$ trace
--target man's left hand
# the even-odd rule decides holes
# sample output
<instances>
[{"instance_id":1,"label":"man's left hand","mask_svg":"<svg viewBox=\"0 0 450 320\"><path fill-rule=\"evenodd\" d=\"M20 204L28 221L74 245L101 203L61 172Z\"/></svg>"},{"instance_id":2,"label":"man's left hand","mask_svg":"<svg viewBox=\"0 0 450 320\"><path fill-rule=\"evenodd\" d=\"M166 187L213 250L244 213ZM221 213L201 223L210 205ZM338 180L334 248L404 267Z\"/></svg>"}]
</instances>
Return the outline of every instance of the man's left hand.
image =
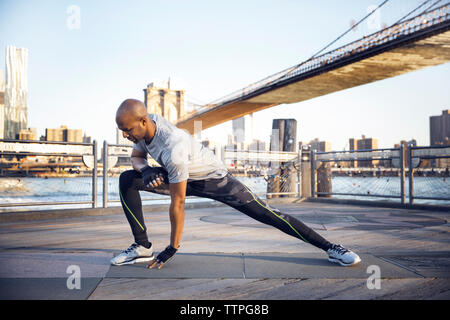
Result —
<instances>
[{"instance_id":1,"label":"man's left hand","mask_svg":"<svg viewBox=\"0 0 450 320\"><path fill-rule=\"evenodd\" d=\"M164 183L168 183L168 178L167 171L161 167L154 167L146 166L145 168L141 169L142 176L144 183L145 187L151 187L155 188Z\"/></svg>"},{"instance_id":2,"label":"man's left hand","mask_svg":"<svg viewBox=\"0 0 450 320\"><path fill-rule=\"evenodd\" d=\"M167 246L165 250L159 253L155 261L153 261L149 266L148 264L147 268L151 269L157 266L158 269L161 269L165 263L166 263L173 258L178 249L175 248L170 245L168 246Z\"/></svg>"}]
</instances>

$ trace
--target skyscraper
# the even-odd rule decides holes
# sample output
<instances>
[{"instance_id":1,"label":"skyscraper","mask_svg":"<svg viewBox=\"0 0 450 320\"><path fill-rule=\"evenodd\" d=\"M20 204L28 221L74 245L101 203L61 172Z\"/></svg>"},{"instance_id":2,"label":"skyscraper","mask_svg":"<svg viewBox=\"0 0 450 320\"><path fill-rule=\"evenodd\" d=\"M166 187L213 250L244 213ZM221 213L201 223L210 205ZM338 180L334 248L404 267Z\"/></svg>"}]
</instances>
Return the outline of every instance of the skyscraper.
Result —
<instances>
[{"instance_id":1,"label":"skyscraper","mask_svg":"<svg viewBox=\"0 0 450 320\"><path fill-rule=\"evenodd\" d=\"M26 129L28 124L27 109L27 77L28 55L28 49L24 48L17 48L13 46L6 46L6 73L4 113L4 139L18 139L19 134L22 129Z\"/></svg>"},{"instance_id":2,"label":"skyscraper","mask_svg":"<svg viewBox=\"0 0 450 320\"><path fill-rule=\"evenodd\" d=\"M4 93L4 86L2 70L0 70L0 139L4 139Z\"/></svg>"},{"instance_id":3,"label":"skyscraper","mask_svg":"<svg viewBox=\"0 0 450 320\"><path fill-rule=\"evenodd\" d=\"M232 130L235 141L238 145L238 149L244 149L244 146L253 142L253 114L249 114L242 117L232 120Z\"/></svg>"},{"instance_id":4,"label":"skyscraper","mask_svg":"<svg viewBox=\"0 0 450 320\"><path fill-rule=\"evenodd\" d=\"M436 116L430 116L430 145L446 145L450 144L450 114L449 110L443 110L442 115Z\"/></svg>"},{"instance_id":5,"label":"skyscraper","mask_svg":"<svg viewBox=\"0 0 450 320\"><path fill-rule=\"evenodd\" d=\"M430 146L437 145L450 145L450 113L448 109L442 111L442 115L436 116L430 116ZM450 159L441 158L439 159L434 159L430 162L433 167L448 168L450 165Z\"/></svg>"}]
</instances>

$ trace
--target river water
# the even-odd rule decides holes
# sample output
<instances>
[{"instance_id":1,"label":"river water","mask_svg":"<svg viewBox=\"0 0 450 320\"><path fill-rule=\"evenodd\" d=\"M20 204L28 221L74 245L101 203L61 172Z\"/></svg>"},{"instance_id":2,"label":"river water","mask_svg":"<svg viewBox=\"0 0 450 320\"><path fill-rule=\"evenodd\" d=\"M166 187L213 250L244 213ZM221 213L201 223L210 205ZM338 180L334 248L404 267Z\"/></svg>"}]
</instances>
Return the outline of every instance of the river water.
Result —
<instances>
[{"instance_id":1,"label":"river water","mask_svg":"<svg viewBox=\"0 0 450 320\"><path fill-rule=\"evenodd\" d=\"M0 178L0 203L28 203L45 202L54 203L59 202L92 201L92 177L77 177L75 178ZM376 195L400 196L400 179L396 177L332 177L332 188L334 193L344 193ZM414 177L414 196L437 198L450 198L450 178L434 177ZM263 198L267 188L267 184L263 177L237 177L254 192ZM65 208L80 208L91 207L91 204L73 204L61 206L52 204L44 206L11 207L5 208L0 207L0 211L23 210L35 210ZM108 199L113 201L108 206L119 206L118 177L111 177L108 182ZM169 203L169 197L145 192L140 193L146 204L155 203ZM333 195L333 198L346 199L373 200L386 200L400 203L400 198L390 198L361 196ZM450 201L415 199L415 203L450 205ZM98 206L102 205L103 178L98 177ZM193 197L186 200L189 202L210 201L210 200ZM406 201L408 201L408 182L406 178Z\"/></svg>"}]
</instances>

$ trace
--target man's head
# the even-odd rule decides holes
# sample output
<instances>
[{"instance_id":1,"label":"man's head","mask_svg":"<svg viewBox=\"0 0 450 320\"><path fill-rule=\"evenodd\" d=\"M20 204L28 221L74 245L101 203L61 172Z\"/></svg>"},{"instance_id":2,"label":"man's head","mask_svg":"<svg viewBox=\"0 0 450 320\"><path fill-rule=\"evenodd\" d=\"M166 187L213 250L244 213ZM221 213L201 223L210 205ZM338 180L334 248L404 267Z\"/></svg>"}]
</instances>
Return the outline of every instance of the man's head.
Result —
<instances>
[{"instance_id":1,"label":"man's head","mask_svg":"<svg viewBox=\"0 0 450 320\"><path fill-rule=\"evenodd\" d=\"M148 116L147 111L145 105L141 101L133 99L127 99L122 102L118 109L116 113L116 122L119 129L123 132L123 136L129 140L135 143L145 138L150 139L152 138L149 134L151 127L151 122Z\"/></svg>"}]
</instances>

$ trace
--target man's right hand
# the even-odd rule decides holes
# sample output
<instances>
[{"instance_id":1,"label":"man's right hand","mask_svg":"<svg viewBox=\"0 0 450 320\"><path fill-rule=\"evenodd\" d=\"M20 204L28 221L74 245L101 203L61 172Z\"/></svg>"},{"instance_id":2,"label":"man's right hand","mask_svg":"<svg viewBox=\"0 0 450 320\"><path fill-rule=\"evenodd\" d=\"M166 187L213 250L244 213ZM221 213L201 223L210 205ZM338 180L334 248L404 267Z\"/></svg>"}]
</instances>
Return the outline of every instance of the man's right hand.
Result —
<instances>
[{"instance_id":1,"label":"man's right hand","mask_svg":"<svg viewBox=\"0 0 450 320\"><path fill-rule=\"evenodd\" d=\"M147 166L141 169L142 177L144 182L144 186L157 187L163 183L168 183L168 174L166 170L160 167L153 167Z\"/></svg>"}]
</instances>

